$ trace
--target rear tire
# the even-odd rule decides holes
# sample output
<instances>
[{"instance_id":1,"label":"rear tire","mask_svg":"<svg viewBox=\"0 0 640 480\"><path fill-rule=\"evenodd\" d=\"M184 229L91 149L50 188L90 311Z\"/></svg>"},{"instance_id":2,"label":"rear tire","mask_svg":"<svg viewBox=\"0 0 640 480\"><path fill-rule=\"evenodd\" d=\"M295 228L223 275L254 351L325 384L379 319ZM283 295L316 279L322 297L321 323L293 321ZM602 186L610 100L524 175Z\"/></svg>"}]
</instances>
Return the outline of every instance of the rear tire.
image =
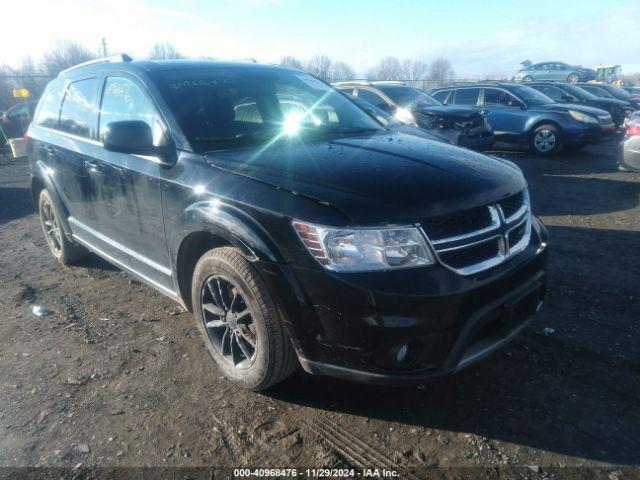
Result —
<instances>
[{"instance_id":1,"label":"rear tire","mask_svg":"<svg viewBox=\"0 0 640 480\"><path fill-rule=\"evenodd\" d=\"M532 133L530 139L530 146L535 152L541 155L547 155L545 156L556 154L562 146L561 135L560 130L555 125L549 124L544 124L537 127Z\"/></svg>"},{"instance_id":2,"label":"rear tire","mask_svg":"<svg viewBox=\"0 0 640 480\"><path fill-rule=\"evenodd\" d=\"M224 247L211 250L202 256L195 267L192 283L192 303L196 322L211 356L218 367L229 380L244 388L255 391L264 390L288 377L298 367L298 360L277 307L265 284L254 267L237 249Z\"/></svg>"},{"instance_id":3,"label":"rear tire","mask_svg":"<svg viewBox=\"0 0 640 480\"><path fill-rule=\"evenodd\" d=\"M579 82L580 82L580 78L578 74L576 73L570 73L567 78L567 82L571 84L575 84Z\"/></svg>"},{"instance_id":4,"label":"rear tire","mask_svg":"<svg viewBox=\"0 0 640 480\"><path fill-rule=\"evenodd\" d=\"M48 191L44 188L40 193L38 207L40 218L40 222L51 253L62 265L68 266L74 264L83 259L88 255L88 250L81 246L70 241L67 237L63 230L60 222L61 214L54 204Z\"/></svg>"}]
</instances>

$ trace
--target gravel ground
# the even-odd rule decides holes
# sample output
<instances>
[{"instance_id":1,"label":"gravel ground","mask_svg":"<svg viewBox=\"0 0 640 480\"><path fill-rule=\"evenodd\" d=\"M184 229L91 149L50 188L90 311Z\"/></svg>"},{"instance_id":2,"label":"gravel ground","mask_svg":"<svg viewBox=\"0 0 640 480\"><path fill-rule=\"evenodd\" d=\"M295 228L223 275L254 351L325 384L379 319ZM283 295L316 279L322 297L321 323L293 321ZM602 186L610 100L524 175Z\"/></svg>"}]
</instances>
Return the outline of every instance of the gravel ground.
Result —
<instances>
[{"instance_id":1,"label":"gravel ground","mask_svg":"<svg viewBox=\"0 0 640 480\"><path fill-rule=\"evenodd\" d=\"M551 282L548 300L537 321L506 348L457 376L437 381L419 389L394 389L365 386L299 373L262 395L243 391L224 380L213 366L188 312L95 256L78 267L65 269L51 258L30 201L27 162L0 159L0 413L0 467L62 467L71 476L89 477L96 468L143 467L384 467L401 471L403 478L488 476L498 478L640 478L640 458L640 292L640 174L617 172L614 144L587 148L582 153L545 159L525 153L500 153L520 165L529 181L534 209L550 229L552 256ZM55 313L40 318L31 312L33 305L43 305Z\"/></svg>"}]
</instances>

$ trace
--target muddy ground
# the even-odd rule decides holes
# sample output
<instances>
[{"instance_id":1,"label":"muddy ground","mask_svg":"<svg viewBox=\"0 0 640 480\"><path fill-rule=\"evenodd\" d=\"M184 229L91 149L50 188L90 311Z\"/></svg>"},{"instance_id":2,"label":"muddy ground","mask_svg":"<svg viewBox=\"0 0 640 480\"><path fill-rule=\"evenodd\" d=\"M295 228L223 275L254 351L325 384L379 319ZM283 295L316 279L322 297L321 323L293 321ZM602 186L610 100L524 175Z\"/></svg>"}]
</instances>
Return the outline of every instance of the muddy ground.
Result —
<instances>
[{"instance_id":1,"label":"muddy ground","mask_svg":"<svg viewBox=\"0 0 640 480\"><path fill-rule=\"evenodd\" d=\"M394 468L410 479L433 475L462 479L472 474L495 476L511 471L516 478L589 477L594 474L611 480L637 477L640 459L640 174L617 172L614 144L588 148L580 153L546 160L526 153L505 154L523 169L530 183L534 210L549 227L552 240L552 279L547 302L537 321L504 350L454 377L440 380L420 389L394 389L364 386L300 373L265 394L244 392L224 380L213 366L188 312L95 256L78 267L63 269L49 254L30 200L27 163L3 158L0 167L0 467L65 467L75 476L93 467L198 467L202 466L317 467L344 466ZM35 304L54 310L53 316L37 317L31 311ZM597 471L572 467L598 467Z\"/></svg>"}]
</instances>

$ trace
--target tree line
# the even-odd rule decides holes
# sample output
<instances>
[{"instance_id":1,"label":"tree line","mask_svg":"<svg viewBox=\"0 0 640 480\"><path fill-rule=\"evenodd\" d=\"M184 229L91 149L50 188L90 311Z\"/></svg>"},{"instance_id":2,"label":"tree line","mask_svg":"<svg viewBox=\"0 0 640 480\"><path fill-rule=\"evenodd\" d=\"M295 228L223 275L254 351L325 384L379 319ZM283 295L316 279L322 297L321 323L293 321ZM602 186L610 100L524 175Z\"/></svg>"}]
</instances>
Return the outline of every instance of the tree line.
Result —
<instances>
[{"instance_id":1,"label":"tree line","mask_svg":"<svg viewBox=\"0 0 640 480\"><path fill-rule=\"evenodd\" d=\"M344 61L331 59L328 55L320 54L304 60L291 56L285 56L278 62L282 65L307 71L328 82L344 81L357 79L378 80L394 80L403 81L422 89L425 85L425 81L435 84L444 82L455 77L450 60L442 57L435 58L430 62L420 59L402 59L392 56L381 59L379 63L359 77L353 67ZM5 110L17 102L12 93L14 89L28 88L33 98L39 98L48 81L61 71L74 65L97 58L102 55L73 40L63 40L56 43L37 62L30 56L25 57L19 66L0 65L0 110ZM167 59L180 59L189 58L168 42L159 42L154 44L148 54L148 58L156 60Z\"/></svg>"}]
</instances>

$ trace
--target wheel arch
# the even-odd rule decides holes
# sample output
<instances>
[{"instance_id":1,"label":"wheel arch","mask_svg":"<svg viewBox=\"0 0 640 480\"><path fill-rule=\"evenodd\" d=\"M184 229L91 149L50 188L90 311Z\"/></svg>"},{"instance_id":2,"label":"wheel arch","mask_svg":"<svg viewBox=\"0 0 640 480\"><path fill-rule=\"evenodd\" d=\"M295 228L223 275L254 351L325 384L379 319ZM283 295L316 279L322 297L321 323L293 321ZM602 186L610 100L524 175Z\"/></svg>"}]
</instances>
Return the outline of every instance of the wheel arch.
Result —
<instances>
[{"instance_id":1,"label":"wheel arch","mask_svg":"<svg viewBox=\"0 0 640 480\"><path fill-rule=\"evenodd\" d=\"M40 194L45 188L49 193L51 199L58 211L62 213L61 218L58 219L62 227L64 233L69 240L73 242L70 226L68 222L69 212L64 203L53 181L52 177L53 173L50 168L40 161L34 163L31 179L31 192L32 198L36 212L39 214L39 200Z\"/></svg>"},{"instance_id":2,"label":"wheel arch","mask_svg":"<svg viewBox=\"0 0 640 480\"><path fill-rule=\"evenodd\" d=\"M240 210L215 200L196 203L186 209L176 223L168 238L173 260L174 279L180 296L187 307L191 310L191 279L197 263L204 253L212 249L227 246L236 247L251 263L263 260L273 262L282 262L282 256L271 239L259 225Z\"/></svg>"}]
</instances>

